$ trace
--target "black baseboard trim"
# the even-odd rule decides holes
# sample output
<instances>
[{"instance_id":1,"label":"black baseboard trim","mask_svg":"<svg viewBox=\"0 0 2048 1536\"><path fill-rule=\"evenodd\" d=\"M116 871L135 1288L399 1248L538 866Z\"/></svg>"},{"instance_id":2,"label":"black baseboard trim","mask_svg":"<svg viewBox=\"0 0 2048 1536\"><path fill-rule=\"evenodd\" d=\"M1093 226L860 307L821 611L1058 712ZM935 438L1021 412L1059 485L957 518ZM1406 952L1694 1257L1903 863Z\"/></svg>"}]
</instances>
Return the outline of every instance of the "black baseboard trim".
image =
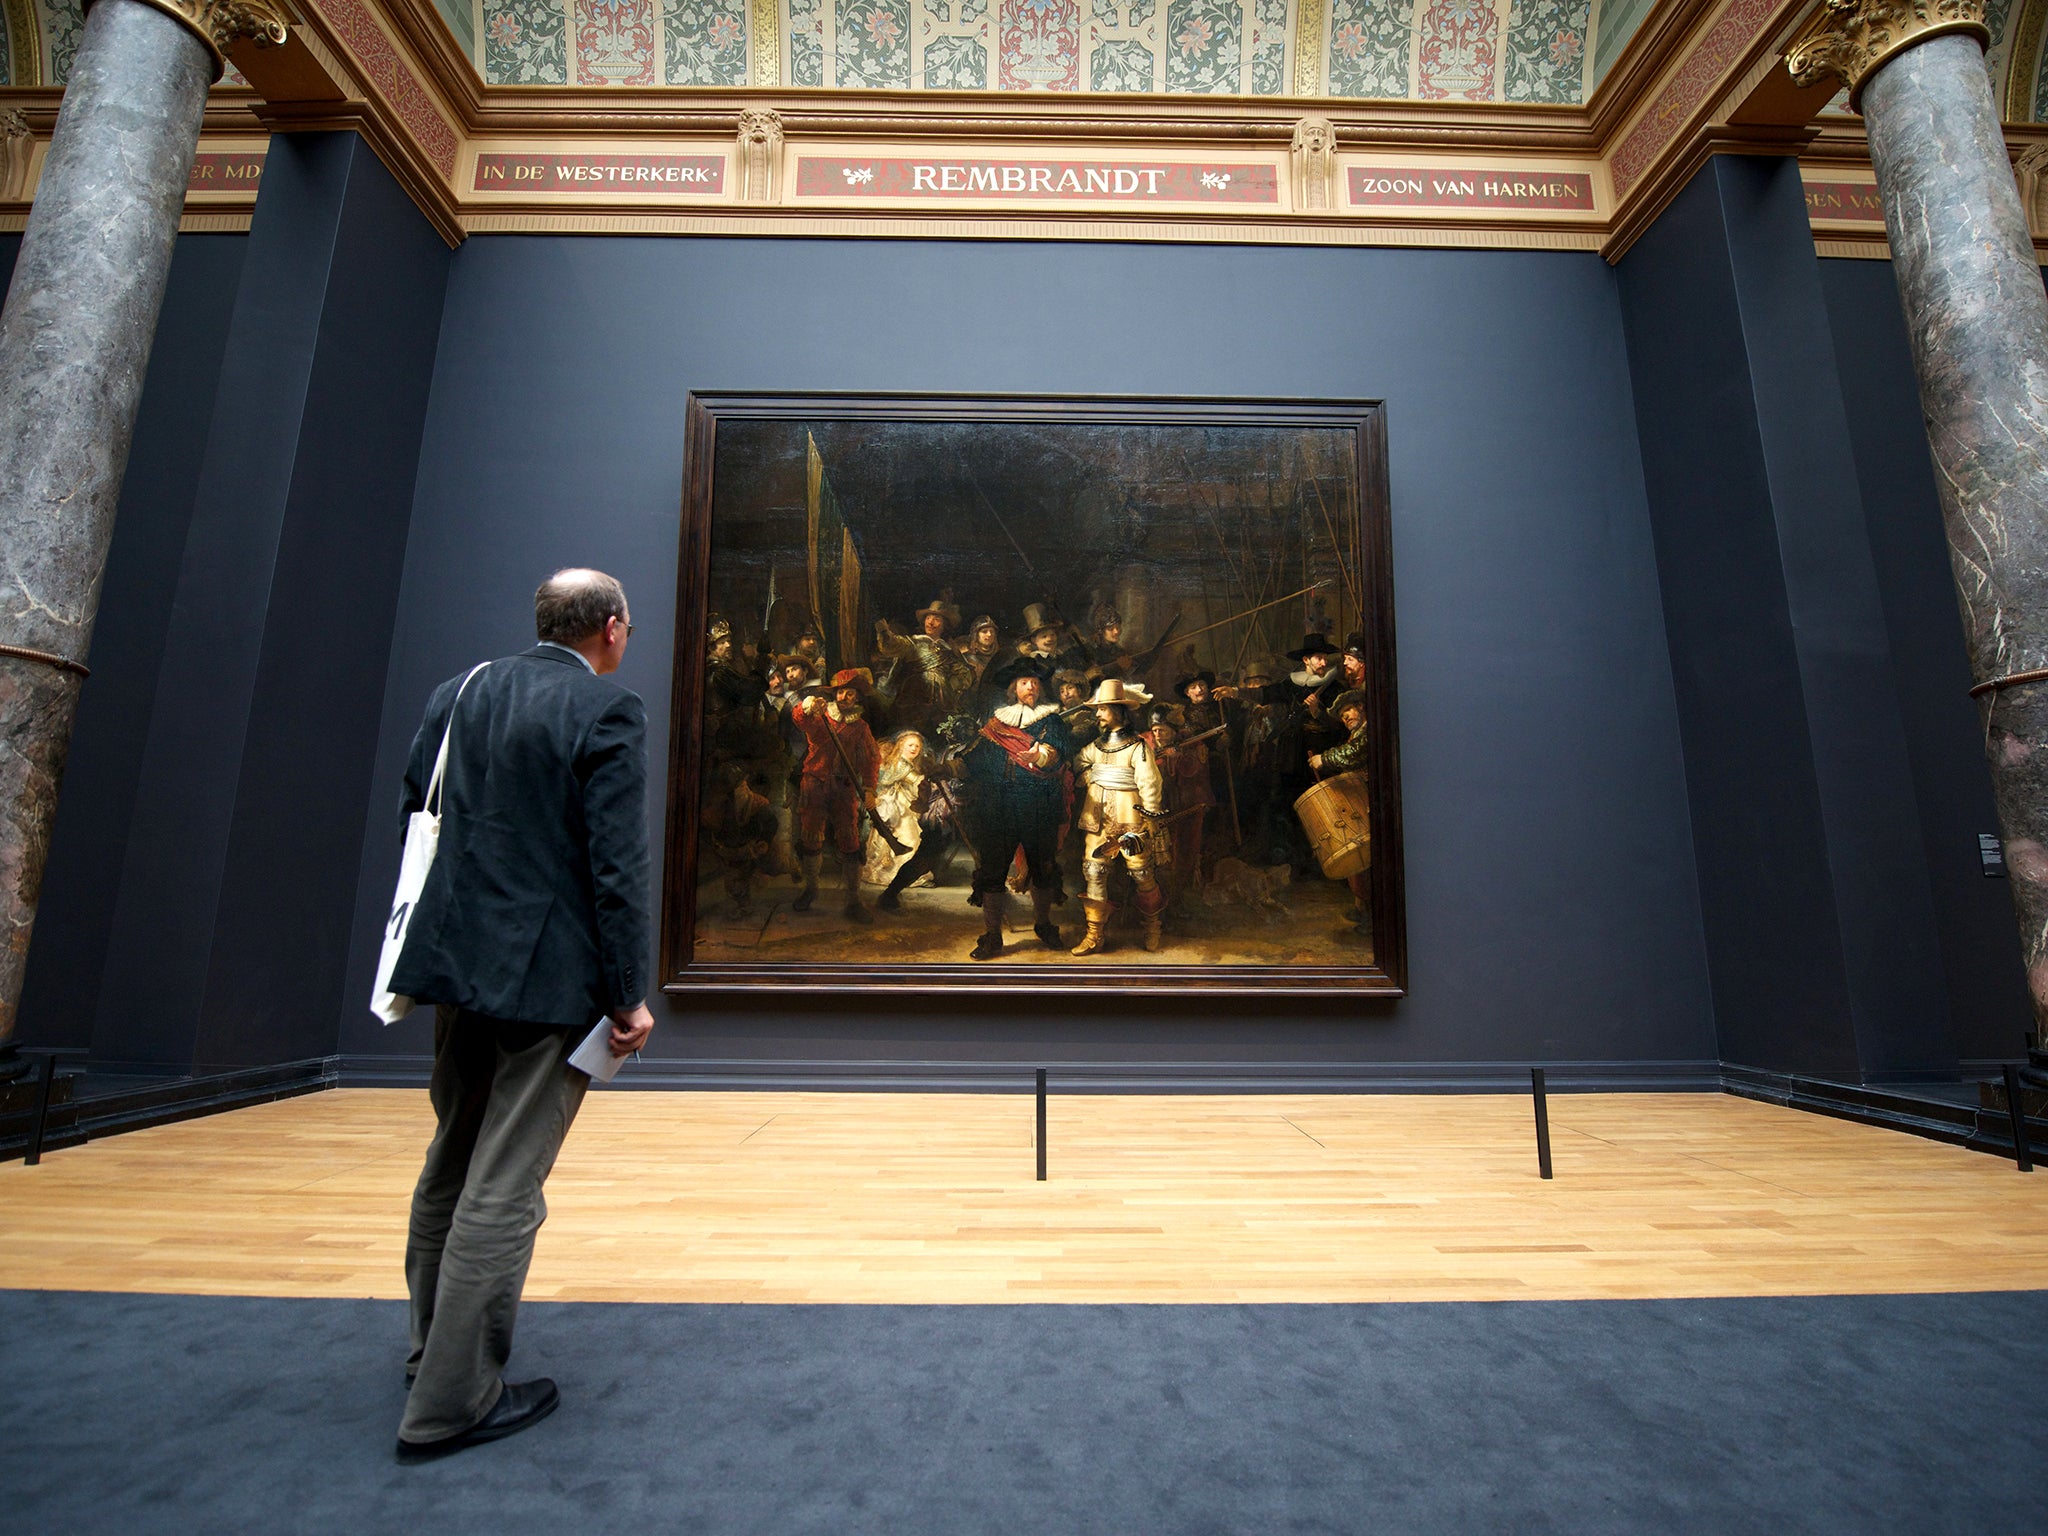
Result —
<instances>
[{"instance_id":1,"label":"black baseboard trim","mask_svg":"<svg viewBox=\"0 0 2048 1536\"><path fill-rule=\"evenodd\" d=\"M1916 1096L1907 1091L1875 1085L1850 1085L1802 1076L1723 1064L1724 1090L1734 1095L1905 1132L1999 1157L2013 1157L2013 1137L2004 1112ZM2048 1147L2048 1122L2029 1118L2026 1123L2028 1146L2037 1160Z\"/></svg>"},{"instance_id":2,"label":"black baseboard trim","mask_svg":"<svg viewBox=\"0 0 2048 1536\"><path fill-rule=\"evenodd\" d=\"M1529 1063L1147 1063L1051 1060L846 1062L809 1059L733 1059L631 1063L613 1087L635 1091L1030 1092L1036 1069L1047 1070L1052 1091L1070 1094L1480 1093L1529 1091ZM1856 1085L1711 1061L1544 1063L1550 1092L1721 1092L1912 1134L2001 1157L2012 1156L2010 1127L2003 1112L1919 1096L1902 1086ZM53 1150L129 1131L338 1087L422 1087L432 1064L426 1055L325 1056L273 1066L174 1078L106 1096L52 1103L43 1144ZM0 1161L23 1156L30 1118L26 1111L0 1114ZM2028 1119L2029 1142L2037 1159L2048 1163L2048 1121Z\"/></svg>"},{"instance_id":3,"label":"black baseboard trim","mask_svg":"<svg viewBox=\"0 0 2048 1536\"><path fill-rule=\"evenodd\" d=\"M331 1056L269 1066L174 1078L114 1094L52 1103L45 1129L43 1148L47 1152L126 1132L338 1087L340 1057ZM24 1157L29 1133L29 1113L0 1116L0 1161Z\"/></svg>"},{"instance_id":4,"label":"black baseboard trim","mask_svg":"<svg viewBox=\"0 0 2048 1536\"><path fill-rule=\"evenodd\" d=\"M1529 1064L1514 1062L1434 1063L1146 1063L1039 1059L1000 1061L928 1061L858 1062L795 1059L651 1060L629 1063L611 1087L632 1090L1025 1092L1033 1089L1035 1071L1045 1069L1054 1092L1095 1094L1438 1093L1529 1091ZM1551 1091L1714 1091L1721 1085L1718 1062L1595 1061L1545 1064ZM420 1086L427 1082L431 1061L427 1056L345 1056L340 1059L340 1084L351 1087Z\"/></svg>"}]
</instances>

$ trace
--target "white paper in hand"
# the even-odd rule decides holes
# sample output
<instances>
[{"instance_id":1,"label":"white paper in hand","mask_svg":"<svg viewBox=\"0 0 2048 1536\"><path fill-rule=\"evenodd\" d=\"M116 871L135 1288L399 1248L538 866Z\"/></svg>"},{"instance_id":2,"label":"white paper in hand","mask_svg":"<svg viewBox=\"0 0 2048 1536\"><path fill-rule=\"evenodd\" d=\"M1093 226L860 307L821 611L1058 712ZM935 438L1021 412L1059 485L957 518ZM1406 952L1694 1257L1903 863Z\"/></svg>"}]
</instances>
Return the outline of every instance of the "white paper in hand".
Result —
<instances>
[{"instance_id":1,"label":"white paper in hand","mask_svg":"<svg viewBox=\"0 0 2048 1536\"><path fill-rule=\"evenodd\" d=\"M583 1072L595 1081L607 1083L612 1081L627 1058L611 1054L609 1039L612 1026L611 1019L601 1020L568 1058L569 1065Z\"/></svg>"}]
</instances>

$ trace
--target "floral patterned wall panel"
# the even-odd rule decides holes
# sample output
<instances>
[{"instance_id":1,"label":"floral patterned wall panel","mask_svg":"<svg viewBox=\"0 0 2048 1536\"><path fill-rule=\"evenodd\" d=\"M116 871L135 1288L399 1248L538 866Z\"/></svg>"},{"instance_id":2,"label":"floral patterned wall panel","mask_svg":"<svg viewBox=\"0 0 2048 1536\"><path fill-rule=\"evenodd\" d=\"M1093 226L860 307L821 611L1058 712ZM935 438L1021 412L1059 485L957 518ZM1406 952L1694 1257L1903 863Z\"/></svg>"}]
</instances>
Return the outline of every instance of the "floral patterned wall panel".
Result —
<instances>
[{"instance_id":1,"label":"floral patterned wall panel","mask_svg":"<svg viewBox=\"0 0 2048 1536\"><path fill-rule=\"evenodd\" d=\"M832 89L1044 91L1546 102L1577 105L1587 90L1597 0L774 0L774 37L754 37L760 18L750 0L469 0L479 15L473 56L488 84L735 86L758 80L748 61L772 48L775 74L787 86ZM1625 19L1632 28L1654 0L1607 0L1633 9Z\"/></svg>"},{"instance_id":2,"label":"floral patterned wall panel","mask_svg":"<svg viewBox=\"0 0 2048 1536\"><path fill-rule=\"evenodd\" d=\"M782 84L825 89L1056 91L1519 102L1576 105L1586 100L1659 0L773 0L774 37L756 40L757 13L751 0L436 0L443 6L473 5L480 19L472 55L487 83L598 86L614 83L733 86L760 81L749 60L766 55ZM2000 33L2022 0L1989 0Z\"/></svg>"},{"instance_id":3,"label":"floral patterned wall panel","mask_svg":"<svg viewBox=\"0 0 2048 1536\"><path fill-rule=\"evenodd\" d=\"M773 0L757 9L757 0L432 0L456 45L488 84L733 88L761 82L767 68L786 86L846 89L1042 91L1486 101L1575 105L1589 99L1659 0ZM2040 25L2021 27L2027 0L1985 0L1993 42L1986 59L1998 100L2018 103L2011 116L2048 121L2048 76ZM25 51L0 30L0 82L18 85L64 83L83 27L83 0L19 0L33 16L34 44ZM2023 83L2008 96L2006 77L2016 71ZM230 65L223 83L246 84Z\"/></svg>"}]
</instances>

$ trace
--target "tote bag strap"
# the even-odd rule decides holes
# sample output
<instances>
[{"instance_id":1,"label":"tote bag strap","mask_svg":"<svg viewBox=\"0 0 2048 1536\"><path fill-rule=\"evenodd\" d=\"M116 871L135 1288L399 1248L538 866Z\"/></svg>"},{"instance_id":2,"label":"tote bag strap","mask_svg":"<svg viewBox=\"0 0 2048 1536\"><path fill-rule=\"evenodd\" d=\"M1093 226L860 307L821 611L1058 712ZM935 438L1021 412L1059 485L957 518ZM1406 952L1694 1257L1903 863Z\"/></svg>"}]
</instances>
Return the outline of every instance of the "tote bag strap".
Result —
<instances>
[{"instance_id":1,"label":"tote bag strap","mask_svg":"<svg viewBox=\"0 0 2048 1536\"><path fill-rule=\"evenodd\" d=\"M477 665L466 675L453 702L422 807L427 814L439 817L442 788L454 725L456 708L470 681L491 663L485 662Z\"/></svg>"}]
</instances>

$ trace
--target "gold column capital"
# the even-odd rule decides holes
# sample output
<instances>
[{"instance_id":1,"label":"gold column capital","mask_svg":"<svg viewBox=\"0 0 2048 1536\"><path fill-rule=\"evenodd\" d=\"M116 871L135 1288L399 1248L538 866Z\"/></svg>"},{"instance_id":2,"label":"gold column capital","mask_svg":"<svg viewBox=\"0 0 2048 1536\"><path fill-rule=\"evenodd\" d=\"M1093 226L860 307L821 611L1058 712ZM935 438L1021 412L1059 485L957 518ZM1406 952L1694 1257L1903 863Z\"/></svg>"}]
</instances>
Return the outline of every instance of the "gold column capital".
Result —
<instances>
[{"instance_id":1,"label":"gold column capital","mask_svg":"<svg viewBox=\"0 0 2048 1536\"><path fill-rule=\"evenodd\" d=\"M1862 87L1887 61L1933 36L1966 32L1988 49L1992 38L1985 20L1985 0L1826 0L1794 37L1783 54L1793 82L1810 87L1835 76L1849 86L1851 109L1859 109Z\"/></svg>"},{"instance_id":2,"label":"gold column capital","mask_svg":"<svg viewBox=\"0 0 2048 1536\"><path fill-rule=\"evenodd\" d=\"M218 82L224 71L227 49L238 39L251 38L260 46L280 46L286 39L288 30L287 13L275 0L138 0L182 23L202 41L214 59L214 79Z\"/></svg>"}]
</instances>

